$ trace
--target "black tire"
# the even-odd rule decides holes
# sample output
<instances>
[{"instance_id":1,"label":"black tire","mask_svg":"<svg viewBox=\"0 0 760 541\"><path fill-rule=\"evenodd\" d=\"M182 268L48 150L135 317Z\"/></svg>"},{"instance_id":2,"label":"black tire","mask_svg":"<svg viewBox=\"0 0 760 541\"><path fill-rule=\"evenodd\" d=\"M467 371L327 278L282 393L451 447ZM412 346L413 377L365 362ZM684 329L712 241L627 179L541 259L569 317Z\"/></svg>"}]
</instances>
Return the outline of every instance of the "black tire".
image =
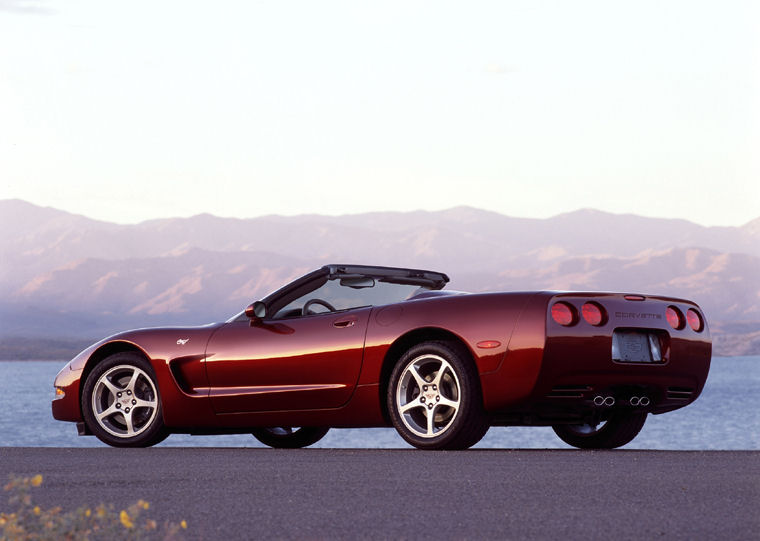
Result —
<instances>
[{"instance_id":1,"label":"black tire","mask_svg":"<svg viewBox=\"0 0 760 541\"><path fill-rule=\"evenodd\" d=\"M149 362L139 354L131 352L122 352L111 355L96 365L87 377L81 396L81 407L85 423L91 432L104 443L116 447L149 447L165 439L169 435L163 424L161 399L153 369Z\"/></svg>"},{"instance_id":2,"label":"black tire","mask_svg":"<svg viewBox=\"0 0 760 541\"><path fill-rule=\"evenodd\" d=\"M553 429L560 439L572 446L583 449L611 449L623 446L630 442L638 435L645 423L647 412L631 412L619 411L611 413L604 425L594 427L590 425L553 425Z\"/></svg>"},{"instance_id":3,"label":"black tire","mask_svg":"<svg viewBox=\"0 0 760 541\"><path fill-rule=\"evenodd\" d=\"M418 449L443 450L467 449L481 440L490 427L489 420L484 410L478 373L467 351L457 343L445 341L431 341L421 343L411 348L399 359L390 376L387 395L387 405L392 423L403 439Z\"/></svg>"},{"instance_id":4,"label":"black tire","mask_svg":"<svg viewBox=\"0 0 760 541\"><path fill-rule=\"evenodd\" d=\"M255 438L262 443L274 448L281 448L292 449L306 447L311 445L322 439L328 432L330 428L318 427L267 427L254 429L252 433Z\"/></svg>"}]
</instances>

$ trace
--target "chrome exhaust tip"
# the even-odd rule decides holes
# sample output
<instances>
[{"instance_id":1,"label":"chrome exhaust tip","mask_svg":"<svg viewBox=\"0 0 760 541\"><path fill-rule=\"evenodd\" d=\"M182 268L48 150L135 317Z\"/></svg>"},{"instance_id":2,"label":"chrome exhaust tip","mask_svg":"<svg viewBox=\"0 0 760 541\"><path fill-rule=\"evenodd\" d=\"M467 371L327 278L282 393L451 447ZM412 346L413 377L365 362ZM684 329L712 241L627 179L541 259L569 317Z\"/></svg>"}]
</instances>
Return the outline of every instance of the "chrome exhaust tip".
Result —
<instances>
[{"instance_id":1,"label":"chrome exhaust tip","mask_svg":"<svg viewBox=\"0 0 760 541\"><path fill-rule=\"evenodd\" d=\"M610 407L615 404L615 398L611 396L604 397L598 394L593 400L594 404L599 407L603 406Z\"/></svg>"},{"instance_id":2,"label":"chrome exhaust tip","mask_svg":"<svg viewBox=\"0 0 760 541\"><path fill-rule=\"evenodd\" d=\"M641 400L639 397L634 396L630 398L629 402L631 406L639 406L641 403L642 398Z\"/></svg>"},{"instance_id":3,"label":"chrome exhaust tip","mask_svg":"<svg viewBox=\"0 0 760 541\"><path fill-rule=\"evenodd\" d=\"M642 406L648 406L650 403L650 399L647 397L645 396L640 398L639 405Z\"/></svg>"}]
</instances>

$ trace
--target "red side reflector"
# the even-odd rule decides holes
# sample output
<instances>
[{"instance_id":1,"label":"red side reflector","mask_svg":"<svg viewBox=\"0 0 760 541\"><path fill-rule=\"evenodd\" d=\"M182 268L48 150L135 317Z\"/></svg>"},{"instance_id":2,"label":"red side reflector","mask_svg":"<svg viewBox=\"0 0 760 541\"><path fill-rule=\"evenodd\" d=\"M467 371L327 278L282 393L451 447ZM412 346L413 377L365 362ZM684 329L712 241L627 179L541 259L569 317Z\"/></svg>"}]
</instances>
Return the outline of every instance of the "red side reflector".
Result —
<instances>
[{"instance_id":1,"label":"red side reflector","mask_svg":"<svg viewBox=\"0 0 760 541\"><path fill-rule=\"evenodd\" d=\"M602 307L596 303L592 302L587 302L582 307L582 314L585 321L594 326L598 326L604 323L606 318Z\"/></svg>"},{"instance_id":2,"label":"red side reflector","mask_svg":"<svg viewBox=\"0 0 760 541\"><path fill-rule=\"evenodd\" d=\"M673 306L669 306L666 311L666 318L671 327L677 330L682 329L684 325L684 321L683 316L680 310Z\"/></svg>"},{"instance_id":3,"label":"red side reflector","mask_svg":"<svg viewBox=\"0 0 760 541\"><path fill-rule=\"evenodd\" d=\"M699 313L695 310L691 308L687 310L686 317L690 327L697 332L701 332L704 327L703 321Z\"/></svg>"},{"instance_id":4,"label":"red side reflector","mask_svg":"<svg viewBox=\"0 0 760 541\"><path fill-rule=\"evenodd\" d=\"M565 326L570 326L576 322L575 310L572 306L564 302L556 302L551 309L551 314L554 321L559 324Z\"/></svg>"},{"instance_id":5,"label":"red side reflector","mask_svg":"<svg viewBox=\"0 0 760 541\"><path fill-rule=\"evenodd\" d=\"M483 341L479 342L476 344L478 348L487 349L492 349L497 348L502 344L498 341L493 340L489 340L487 341Z\"/></svg>"}]
</instances>

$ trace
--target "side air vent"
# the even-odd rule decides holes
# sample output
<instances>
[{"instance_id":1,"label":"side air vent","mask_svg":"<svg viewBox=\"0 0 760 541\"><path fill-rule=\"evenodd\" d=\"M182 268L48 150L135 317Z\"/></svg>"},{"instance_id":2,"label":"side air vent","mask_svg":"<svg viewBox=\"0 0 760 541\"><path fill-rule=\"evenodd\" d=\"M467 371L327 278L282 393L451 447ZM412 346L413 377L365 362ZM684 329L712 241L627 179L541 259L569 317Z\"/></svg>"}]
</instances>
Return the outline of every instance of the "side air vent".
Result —
<instances>
[{"instance_id":1,"label":"side air vent","mask_svg":"<svg viewBox=\"0 0 760 541\"><path fill-rule=\"evenodd\" d=\"M547 398L582 398L584 394L589 392L593 389L589 386L566 385L562 386L555 386L547 396Z\"/></svg>"},{"instance_id":2,"label":"side air vent","mask_svg":"<svg viewBox=\"0 0 760 541\"><path fill-rule=\"evenodd\" d=\"M692 388L682 387L668 387L667 392L667 399L683 400L687 400L691 398L693 394L694 390Z\"/></svg>"}]
</instances>

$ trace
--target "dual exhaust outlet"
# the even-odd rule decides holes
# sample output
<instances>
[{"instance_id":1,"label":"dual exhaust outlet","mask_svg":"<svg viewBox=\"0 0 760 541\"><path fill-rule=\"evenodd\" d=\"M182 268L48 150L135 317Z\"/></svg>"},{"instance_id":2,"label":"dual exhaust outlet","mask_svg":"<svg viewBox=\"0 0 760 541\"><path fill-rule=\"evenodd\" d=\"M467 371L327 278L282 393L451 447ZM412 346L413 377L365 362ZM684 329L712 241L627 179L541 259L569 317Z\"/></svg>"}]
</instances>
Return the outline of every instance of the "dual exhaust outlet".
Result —
<instances>
[{"instance_id":1,"label":"dual exhaust outlet","mask_svg":"<svg viewBox=\"0 0 760 541\"><path fill-rule=\"evenodd\" d=\"M648 397L644 396L640 397L634 396L632 397L631 397L629 401L630 405L635 406L647 406L650 404L650 400Z\"/></svg>"},{"instance_id":2,"label":"dual exhaust outlet","mask_svg":"<svg viewBox=\"0 0 760 541\"><path fill-rule=\"evenodd\" d=\"M599 407L604 406L610 407L614 405L616 401L614 397L610 396L605 397L598 395L593 400L594 404Z\"/></svg>"},{"instance_id":3,"label":"dual exhaust outlet","mask_svg":"<svg viewBox=\"0 0 760 541\"><path fill-rule=\"evenodd\" d=\"M597 395L593 400L594 404L598 407L604 406L609 407L613 406L616 402L616 399L612 396L606 396ZM650 399L645 396L640 397L634 396L629 399L629 404L634 407L638 406L647 407L650 403Z\"/></svg>"}]
</instances>

